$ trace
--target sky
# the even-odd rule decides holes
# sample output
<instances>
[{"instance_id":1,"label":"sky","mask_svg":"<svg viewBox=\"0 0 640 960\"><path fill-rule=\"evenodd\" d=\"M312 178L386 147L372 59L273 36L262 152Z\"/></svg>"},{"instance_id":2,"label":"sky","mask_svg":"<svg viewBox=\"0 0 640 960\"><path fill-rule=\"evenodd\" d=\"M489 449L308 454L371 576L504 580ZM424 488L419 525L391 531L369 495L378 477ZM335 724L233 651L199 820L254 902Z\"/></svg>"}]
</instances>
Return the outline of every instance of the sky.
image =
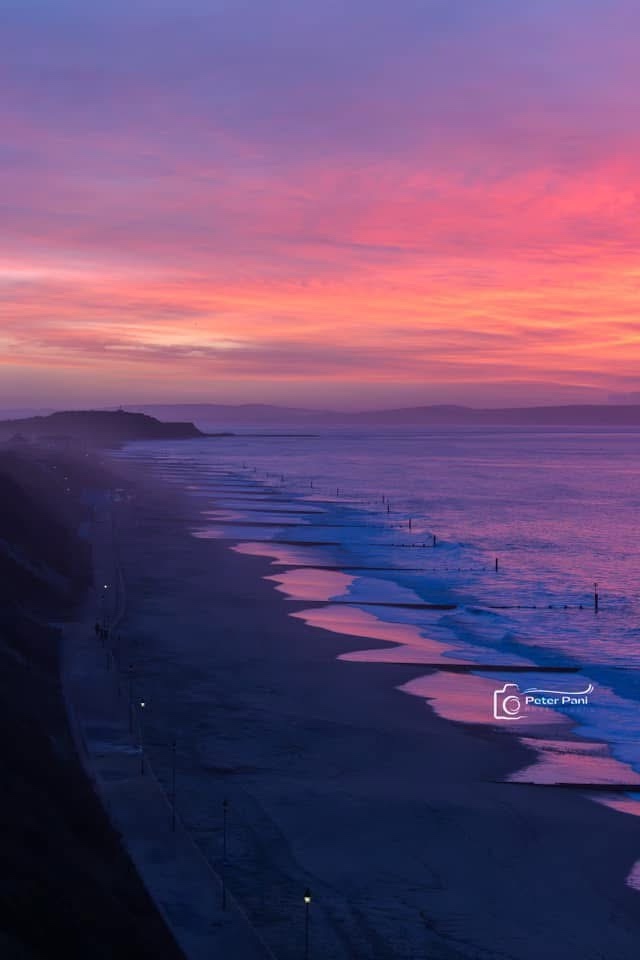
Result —
<instances>
[{"instance_id":1,"label":"sky","mask_svg":"<svg viewBox=\"0 0 640 960\"><path fill-rule=\"evenodd\" d=\"M485 406L640 400L640 110L640 4L633 0L201 0L0 0L0 406L76 406L163 401L262 402L349 409L454 402Z\"/></svg>"}]
</instances>

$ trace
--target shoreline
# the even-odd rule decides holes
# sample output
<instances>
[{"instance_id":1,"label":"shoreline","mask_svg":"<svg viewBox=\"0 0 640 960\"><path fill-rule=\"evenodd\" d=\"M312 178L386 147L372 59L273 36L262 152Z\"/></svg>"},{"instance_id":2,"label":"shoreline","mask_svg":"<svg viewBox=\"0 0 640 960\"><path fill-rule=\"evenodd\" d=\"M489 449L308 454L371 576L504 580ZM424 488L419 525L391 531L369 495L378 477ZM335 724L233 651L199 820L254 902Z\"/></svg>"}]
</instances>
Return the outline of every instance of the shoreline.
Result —
<instances>
[{"instance_id":1,"label":"shoreline","mask_svg":"<svg viewBox=\"0 0 640 960\"><path fill-rule=\"evenodd\" d=\"M429 700L431 708L447 719L483 725L496 730L487 708L492 690L504 674L524 685L524 676L587 673L586 685L594 664L578 665L574 656L564 664L548 662L550 650L534 645L509 650L501 663L484 663L467 657L464 651L453 653L457 642L465 643L465 635L447 623L450 639L433 636L433 628L393 618L396 609L474 611L539 609L539 605L483 603L440 575L429 577L428 566L418 570L402 566L393 570L401 581L405 573L422 573L423 593L412 584L408 590L415 591L412 603L399 600L372 601L348 595L340 596L340 583L333 583L333 592L322 581L323 571L340 571L345 580L347 571L359 576L369 571L392 573L392 568L315 562L308 556L295 557L296 550L281 549L287 541L267 539L254 542L244 540L231 548L245 554L271 558L273 569L269 577L288 600L305 599L305 569L315 575L306 597L315 605L294 614L315 627L323 627L341 635L389 641L372 649L360 649L341 654L340 659L357 661L413 664L445 674L470 674L466 704L456 709L450 686L444 699L437 683L430 686L427 675L403 685L405 691ZM569 711L553 715L538 709L535 716L513 727L510 732L536 752L536 760L525 769L534 783L555 784L577 789L593 786L600 794L598 802L608 802L603 795L610 784L611 802L621 808L617 796L624 784L628 792L639 793L640 777L637 767L614 752L615 743L600 734L590 738L581 717ZM227 513L232 514L226 498L236 501L235 493L224 494L225 507L201 511L213 525L208 535L220 539ZM242 504L235 516L235 536L240 537L252 508ZM311 513L299 509L312 498L293 494L288 502L296 504L296 512L308 514L310 524L315 527ZM361 526L377 519L369 501L359 502L357 513L369 518ZM627 797L626 811L640 816L640 803L637 797ZM314 507L320 503L330 510L337 502L330 496L313 498ZM284 492L273 486L261 494L266 499L281 498ZM564 759L559 763L549 762L555 746ZM297 540L298 549L315 546L313 541ZM543 662L523 658L535 650ZM433 595L449 602L426 602ZM525 767L510 779L518 783ZM197 530L196 536L206 536L209 531ZM294 512L271 507L279 513ZM346 607L355 608L355 613L347 613ZM436 631L442 632L441 623L436 623ZM384 610L380 621L377 608ZM351 526L351 513L345 526ZM384 578L377 586L385 588ZM487 686L484 675L492 679Z\"/></svg>"},{"instance_id":2,"label":"shoreline","mask_svg":"<svg viewBox=\"0 0 640 960\"><path fill-rule=\"evenodd\" d=\"M288 614L309 607L309 602L286 600L267 579L274 569L264 558L243 556L228 549L236 540L197 540L187 530L199 522L197 503L176 491L155 489L145 504L136 503L125 532L129 566L138 571L138 592L128 627L138 654L138 670L164 705L153 724L156 734L180 729L191 754L183 774L188 823L211 861L219 857L219 830L197 794L207 792L214 803L231 790L242 857L230 870L231 882L279 958L292 956L283 923L264 889L261 904L250 875L261 875L274 895L295 909L295 889L310 884L321 893L314 913L325 957L368 956L362 940L398 955L399 928L412 949L430 949L434 956L533 956L541 950L558 958L584 939L584 956L597 956L595 942L628 957L640 927L635 921L636 895L623 884L640 851L628 853L633 821L569 790L532 791L529 785L489 782L525 766L535 752L502 733L441 719L416 698L399 695L397 687L429 672L419 665L351 663L335 659L358 645L356 640L307 626ZM568 882L576 905L588 904L589 918L584 936L557 917L559 892L537 892L538 908L521 903L521 889L533 873L548 886L547 860L554 864L565 899ZM301 801L307 801L307 816L335 858L348 845L353 866L331 866L306 821ZM552 944L538 928L546 913L557 930ZM512 875L501 909L491 888L503 889L502 874ZM379 905L388 895L391 865L395 873L391 886L398 911ZM609 908L626 916L623 928L610 928ZM253 635L258 629L268 640L269 656ZM263 849L256 821L263 824L270 856ZM172 519L163 522L161 504L172 503ZM212 618L215 622L215 655L208 645ZM598 839L585 850L585 831ZM466 863L461 877L455 867L459 857ZM215 571L216 583L207 583L206 571ZM528 929L528 945L520 943L522 929ZM461 850L460 829L471 849ZM363 640L363 648L387 645ZM593 898L593 882L600 888L600 898ZM533 860L528 866L521 862L523 852ZM189 710L175 701L187 697ZM171 563L157 548L170 551ZM179 630L188 641L176 643ZM421 858L415 846L426 845Z\"/></svg>"}]
</instances>

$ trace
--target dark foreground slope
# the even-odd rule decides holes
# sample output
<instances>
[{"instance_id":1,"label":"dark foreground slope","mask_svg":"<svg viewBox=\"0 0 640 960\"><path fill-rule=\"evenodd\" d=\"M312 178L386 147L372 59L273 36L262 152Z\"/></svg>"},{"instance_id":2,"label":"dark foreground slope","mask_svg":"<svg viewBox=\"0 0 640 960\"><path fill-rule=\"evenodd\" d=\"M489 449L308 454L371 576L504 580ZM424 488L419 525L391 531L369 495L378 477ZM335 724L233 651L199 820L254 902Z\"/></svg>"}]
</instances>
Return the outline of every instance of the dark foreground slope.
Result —
<instances>
[{"instance_id":1,"label":"dark foreground slope","mask_svg":"<svg viewBox=\"0 0 640 960\"><path fill-rule=\"evenodd\" d=\"M35 960L58 956L69 958L166 958L176 960L181 956L140 882L83 771L68 728L59 679L59 634L46 621L68 618L89 583L90 547L78 534L86 514L79 491L95 482L87 459L80 466L67 457L4 445L0 445L0 758L2 766L0 797L0 956L5 960Z\"/></svg>"}]
</instances>

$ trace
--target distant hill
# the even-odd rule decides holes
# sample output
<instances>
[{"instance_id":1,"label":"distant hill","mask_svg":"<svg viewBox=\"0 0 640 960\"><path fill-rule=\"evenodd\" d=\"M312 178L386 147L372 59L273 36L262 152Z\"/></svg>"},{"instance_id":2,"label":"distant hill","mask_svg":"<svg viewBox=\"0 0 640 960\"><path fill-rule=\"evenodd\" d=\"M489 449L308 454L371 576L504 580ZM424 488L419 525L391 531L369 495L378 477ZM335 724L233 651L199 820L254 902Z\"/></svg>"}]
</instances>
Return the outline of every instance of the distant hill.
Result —
<instances>
[{"instance_id":1,"label":"distant hill","mask_svg":"<svg viewBox=\"0 0 640 960\"><path fill-rule=\"evenodd\" d=\"M7 439L14 437L27 440L58 439L62 441L66 438L92 445L107 446L135 440L185 439L203 436L202 432L191 422L176 422L164 423L154 417L142 413L119 410L115 411L70 411L54 413L50 415L0 421L0 438Z\"/></svg>"},{"instance_id":2,"label":"distant hill","mask_svg":"<svg viewBox=\"0 0 640 960\"><path fill-rule=\"evenodd\" d=\"M318 410L262 404L227 405L223 404L159 404L133 407L134 409L159 416L168 421L186 418L208 428L239 427L315 426L410 427L465 426L561 426L640 427L640 404L617 405L607 404L522 407L492 409L450 405L435 405L348 413L326 410Z\"/></svg>"},{"instance_id":3,"label":"distant hill","mask_svg":"<svg viewBox=\"0 0 640 960\"><path fill-rule=\"evenodd\" d=\"M358 422L366 424L435 426L439 425L482 426L496 425L517 426L640 426L640 405L573 405L486 409L479 409L453 405L404 408L358 414Z\"/></svg>"}]
</instances>

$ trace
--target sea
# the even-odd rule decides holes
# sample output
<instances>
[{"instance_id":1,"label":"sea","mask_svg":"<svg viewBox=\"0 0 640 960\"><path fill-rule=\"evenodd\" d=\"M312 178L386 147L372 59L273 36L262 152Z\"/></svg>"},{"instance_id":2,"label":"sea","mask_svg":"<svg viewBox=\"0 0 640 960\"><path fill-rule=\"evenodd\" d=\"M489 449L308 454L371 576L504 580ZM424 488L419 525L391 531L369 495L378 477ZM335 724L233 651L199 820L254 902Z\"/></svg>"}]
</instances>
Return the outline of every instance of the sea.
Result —
<instances>
[{"instance_id":1,"label":"sea","mask_svg":"<svg viewBox=\"0 0 640 960\"><path fill-rule=\"evenodd\" d=\"M232 550L268 558L275 590L302 603L292 604L292 615L345 636L345 660L412 663L425 669L400 689L452 721L485 725L519 738L534 750L536 760L510 776L515 780L590 789L594 798L632 813L640 812L640 435L639 431L555 428L472 428L345 430L315 428L307 435L285 425L280 429L248 429L233 436L129 444L118 455L150 464L158 478L187 490L200 511L191 535L224 540Z\"/></svg>"}]
</instances>

